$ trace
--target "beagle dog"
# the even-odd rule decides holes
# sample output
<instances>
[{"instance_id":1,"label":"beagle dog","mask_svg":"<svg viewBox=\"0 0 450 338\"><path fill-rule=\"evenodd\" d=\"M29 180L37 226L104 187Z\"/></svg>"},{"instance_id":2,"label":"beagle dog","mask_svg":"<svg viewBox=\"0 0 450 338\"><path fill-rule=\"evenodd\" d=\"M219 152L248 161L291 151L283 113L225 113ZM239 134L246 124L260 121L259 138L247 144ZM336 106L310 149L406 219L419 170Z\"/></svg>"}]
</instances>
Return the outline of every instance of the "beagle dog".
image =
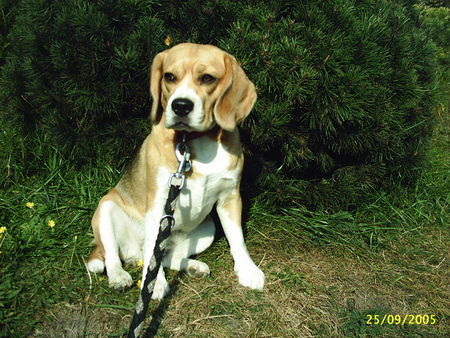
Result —
<instances>
[{"instance_id":1,"label":"beagle dog","mask_svg":"<svg viewBox=\"0 0 450 338\"><path fill-rule=\"evenodd\" d=\"M152 130L143 143L136 157L128 167L118 184L101 199L92 220L96 246L89 256L87 266L91 272L100 273L106 269L110 287L122 288L132 286L132 278L123 268L121 262L136 264L143 259L143 280L146 273L153 251L169 189L168 182L170 175L176 171L178 164L174 150L184 133L191 156L191 169L186 175L186 180L174 208L175 225L169 238L169 244L156 280L152 298L161 300L168 291L168 284L165 278L163 267L185 271L189 276L204 277L210 274L209 265L189 257L205 251L213 243L215 228L210 213L215 205L234 260L234 268L240 284L248 288L262 291L264 284L264 274L251 259L245 245L241 223L242 202L240 192L240 183L244 160L237 124L249 114L257 97L254 85L247 77L234 57L214 46L182 43L156 55L151 66L150 89L153 101L151 110Z\"/></svg>"}]
</instances>

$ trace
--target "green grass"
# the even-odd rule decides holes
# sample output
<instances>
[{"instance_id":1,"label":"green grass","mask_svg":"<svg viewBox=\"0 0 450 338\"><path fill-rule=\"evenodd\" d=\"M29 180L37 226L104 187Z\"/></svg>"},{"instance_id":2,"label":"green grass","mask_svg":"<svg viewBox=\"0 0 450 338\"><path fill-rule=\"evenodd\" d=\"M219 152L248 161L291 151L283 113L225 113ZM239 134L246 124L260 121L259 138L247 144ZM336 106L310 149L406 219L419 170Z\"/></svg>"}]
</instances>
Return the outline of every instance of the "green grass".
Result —
<instances>
[{"instance_id":1,"label":"green grass","mask_svg":"<svg viewBox=\"0 0 450 338\"><path fill-rule=\"evenodd\" d=\"M247 223L248 249L266 272L267 286L263 294L239 288L232 272L232 263L225 240L221 239L201 257L212 268L213 276L201 281L191 280L182 274L169 273L173 294L162 306L152 302L152 308L161 318L152 324L161 336L181 335L181 327L190 335L272 335L419 336L440 336L447 328L448 312L445 291L446 279L443 273L449 265L447 252L449 186L448 179L449 159L447 154L449 120L443 107L430 149L428 168L419 174L419 179L413 187L395 186L388 192L380 192L372 198L372 202L352 212L328 213L308 210L300 205L274 214L267 213L263 198L253 200ZM105 163L96 163L81 169L73 167L69 161L62 161L57 150L43 140L41 145L42 167L34 175L22 179L0 192L1 226L7 227L0 240L0 336L41 336L76 332L80 335L120 335L126 332L138 293L137 287L123 293L109 289L105 276L89 275L84 266L92 238L90 220L99 198L119 180L121 169ZM367 314L421 312L439 316L439 326L368 326L363 322ZM136 281L140 274L137 268L128 268ZM359 290L357 295L348 294L351 289ZM27 201L35 204L32 208L26 207ZM53 228L48 225L50 220L56 222Z\"/></svg>"}]
</instances>

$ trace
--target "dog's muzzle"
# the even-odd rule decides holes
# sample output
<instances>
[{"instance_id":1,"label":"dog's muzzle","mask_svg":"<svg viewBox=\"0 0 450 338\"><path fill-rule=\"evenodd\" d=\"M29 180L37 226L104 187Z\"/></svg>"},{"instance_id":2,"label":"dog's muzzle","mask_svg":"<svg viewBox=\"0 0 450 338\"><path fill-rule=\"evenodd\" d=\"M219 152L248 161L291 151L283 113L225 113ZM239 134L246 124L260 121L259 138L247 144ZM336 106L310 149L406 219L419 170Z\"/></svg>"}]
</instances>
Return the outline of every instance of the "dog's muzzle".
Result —
<instances>
[{"instance_id":1,"label":"dog's muzzle","mask_svg":"<svg viewBox=\"0 0 450 338\"><path fill-rule=\"evenodd\" d=\"M166 128L190 132L195 131L200 131L204 129L203 122L205 117L203 111L203 101L195 91L195 90L186 86L181 86L176 89L169 99L166 114Z\"/></svg>"}]
</instances>

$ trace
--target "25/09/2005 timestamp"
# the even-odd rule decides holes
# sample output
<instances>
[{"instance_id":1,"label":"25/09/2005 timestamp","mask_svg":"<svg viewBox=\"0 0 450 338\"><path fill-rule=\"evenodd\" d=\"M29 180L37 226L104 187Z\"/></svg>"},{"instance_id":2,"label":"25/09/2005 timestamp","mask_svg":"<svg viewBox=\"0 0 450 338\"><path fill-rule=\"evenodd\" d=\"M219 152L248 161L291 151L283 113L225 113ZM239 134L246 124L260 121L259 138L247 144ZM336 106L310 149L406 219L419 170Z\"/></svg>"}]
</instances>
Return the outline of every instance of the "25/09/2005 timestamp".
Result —
<instances>
[{"instance_id":1,"label":"25/09/2005 timestamp","mask_svg":"<svg viewBox=\"0 0 450 338\"><path fill-rule=\"evenodd\" d=\"M437 323L436 315L411 315L413 314L407 315L395 315L389 314L379 315L375 315L368 314L366 317L366 325L387 325L385 324L393 325L433 325Z\"/></svg>"}]
</instances>

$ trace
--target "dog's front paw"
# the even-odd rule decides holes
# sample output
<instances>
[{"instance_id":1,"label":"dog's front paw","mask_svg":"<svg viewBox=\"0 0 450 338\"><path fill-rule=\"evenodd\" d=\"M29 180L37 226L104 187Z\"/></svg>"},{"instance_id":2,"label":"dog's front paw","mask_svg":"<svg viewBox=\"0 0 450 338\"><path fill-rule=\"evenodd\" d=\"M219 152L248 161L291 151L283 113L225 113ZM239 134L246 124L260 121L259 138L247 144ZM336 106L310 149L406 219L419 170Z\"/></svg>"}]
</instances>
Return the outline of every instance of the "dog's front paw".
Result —
<instances>
[{"instance_id":1,"label":"dog's front paw","mask_svg":"<svg viewBox=\"0 0 450 338\"><path fill-rule=\"evenodd\" d=\"M265 277L263 272L252 262L235 266L235 271L238 277L240 284L245 287L255 290L262 291L264 286Z\"/></svg>"},{"instance_id":2,"label":"dog's front paw","mask_svg":"<svg viewBox=\"0 0 450 338\"><path fill-rule=\"evenodd\" d=\"M108 271L109 286L115 289L122 289L128 287L129 287L133 284L132 278L129 273L122 269L117 269L111 272Z\"/></svg>"},{"instance_id":3,"label":"dog's front paw","mask_svg":"<svg viewBox=\"0 0 450 338\"><path fill-rule=\"evenodd\" d=\"M164 278L157 278L154 285L152 297L150 297L154 300L162 300L164 297L169 291L169 285L166 279Z\"/></svg>"}]
</instances>

